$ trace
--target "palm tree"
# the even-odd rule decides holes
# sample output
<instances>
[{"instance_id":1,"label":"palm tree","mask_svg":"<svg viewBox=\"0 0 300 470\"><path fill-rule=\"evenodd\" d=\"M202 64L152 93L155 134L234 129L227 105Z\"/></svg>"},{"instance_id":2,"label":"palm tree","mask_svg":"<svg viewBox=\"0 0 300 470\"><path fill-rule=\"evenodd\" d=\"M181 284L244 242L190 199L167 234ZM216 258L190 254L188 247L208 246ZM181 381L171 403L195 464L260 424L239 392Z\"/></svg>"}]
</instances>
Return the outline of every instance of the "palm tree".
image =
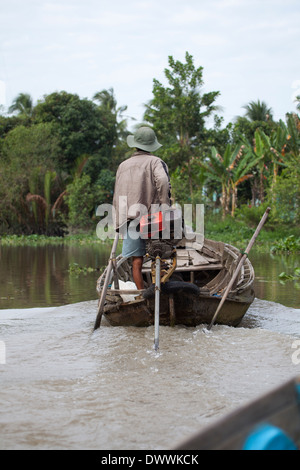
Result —
<instances>
[{"instance_id":1,"label":"palm tree","mask_svg":"<svg viewBox=\"0 0 300 470\"><path fill-rule=\"evenodd\" d=\"M296 103L296 108L299 112L300 110L300 95L298 95L295 97L295 101L297 104Z\"/></svg>"},{"instance_id":2,"label":"palm tree","mask_svg":"<svg viewBox=\"0 0 300 470\"><path fill-rule=\"evenodd\" d=\"M31 205L35 223L39 230L43 232L48 233L49 223L51 222L55 223L55 219L56 211L63 202L63 197L66 191L63 191L57 198L54 204L51 203L51 188L52 184L57 176L55 172L48 170L47 171L44 176L44 195L36 194L32 194L35 186L35 181L31 181L30 188L31 192L27 193L26 199L27 203L31 203Z\"/></svg>"},{"instance_id":3,"label":"palm tree","mask_svg":"<svg viewBox=\"0 0 300 470\"><path fill-rule=\"evenodd\" d=\"M53 204L51 201L51 192L53 183L59 178L55 171L47 170L44 176L44 190L43 195L36 193L38 184L39 172L38 170L33 175L33 176L29 183L30 192L27 194L26 199L27 203L31 203L34 220L39 229L48 233L48 229L51 222L55 224L56 220L57 211L63 203L64 199L67 194L67 189L64 189L58 196ZM66 181L74 182L78 177L79 179L89 158L89 155L84 154L76 159L71 174L67 176Z\"/></svg>"},{"instance_id":4,"label":"palm tree","mask_svg":"<svg viewBox=\"0 0 300 470\"><path fill-rule=\"evenodd\" d=\"M33 101L30 95L26 93L20 93L13 101L13 102L9 109L9 113L13 113L16 112L21 115L25 115L25 116L29 117L32 115L33 107Z\"/></svg>"},{"instance_id":5,"label":"palm tree","mask_svg":"<svg viewBox=\"0 0 300 470\"><path fill-rule=\"evenodd\" d=\"M101 92L97 92L93 97L93 99L99 102L101 107L102 107L108 111L113 112L116 110L117 103L114 94L113 88L108 89L110 90L102 90Z\"/></svg>"},{"instance_id":6,"label":"palm tree","mask_svg":"<svg viewBox=\"0 0 300 470\"><path fill-rule=\"evenodd\" d=\"M113 87L108 90L104 90L98 92L93 96L93 100L98 101L99 103L99 107L103 110L107 117L110 116L113 118L116 132L118 138L121 138L127 135L126 129L127 127L127 122L126 117L124 120L123 114L127 109L127 105L123 106L117 107L117 100L115 99Z\"/></svg>"},{"instance_id":7,"label":"palm tree","mask_svg":"<svg viewBox=\"0 0 300 470\"><path fill-rule=\"evenodd\" d=\"M94 100L99 102L102 109L113 114L116 118L116 120L118 116L122 117L122 114L127 110L127 106L122 106L117 108L117 102L114 95L114 91L112 87L108 90L102 90L101 92L97 92L93 97Z\"/></svg>"},{"instance_id":8,"label":"palm tree","mask_svg":"<svg viewBox=\"0 0 300 470\"><path fill-rule=\"evenodd\" d=\"M272 121L273 119L273 113L272 108L268 107L268 105L263 101L257 100L257 102L253 101L252 101L248 104L243 106L243 107L246 111L245 116L246 117L251 121L265 121L263 122Z\"/></svg>"}]
</instances>

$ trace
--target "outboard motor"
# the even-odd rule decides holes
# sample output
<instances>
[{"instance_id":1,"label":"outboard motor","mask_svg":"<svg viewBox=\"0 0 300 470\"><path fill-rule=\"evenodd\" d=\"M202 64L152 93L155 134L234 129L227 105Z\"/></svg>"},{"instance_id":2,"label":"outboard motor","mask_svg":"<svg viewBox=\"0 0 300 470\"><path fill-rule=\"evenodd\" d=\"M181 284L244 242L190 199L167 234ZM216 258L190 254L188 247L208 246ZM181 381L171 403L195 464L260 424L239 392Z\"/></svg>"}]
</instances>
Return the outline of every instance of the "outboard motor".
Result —
<instances>
[{"instance_id":1,"label":"outboard motor","mask_svg":"<svg viewBox=\"0 0 300 470\"><path fill-rule=\"evenodd\" d=\"M153 261L157 257L164 259L171 259L174 255L175 247L182 238L184 225L181 210L176 208L171 208L165 211L161 211L148 215L142 217L140 221L140 236L146 240L146 246L147 254Z\"/></svg>"}]
</instances>

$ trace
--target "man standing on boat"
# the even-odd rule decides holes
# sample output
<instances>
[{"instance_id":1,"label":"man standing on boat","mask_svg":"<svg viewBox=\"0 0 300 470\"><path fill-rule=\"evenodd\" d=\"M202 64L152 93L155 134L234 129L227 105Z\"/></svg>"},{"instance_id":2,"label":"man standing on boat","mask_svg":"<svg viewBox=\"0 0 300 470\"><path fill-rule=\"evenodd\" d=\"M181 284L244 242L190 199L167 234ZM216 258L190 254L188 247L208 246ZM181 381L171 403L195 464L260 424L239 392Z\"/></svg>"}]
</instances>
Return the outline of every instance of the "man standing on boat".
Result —
<instances>
[{"instance_id":1,"label":"man standing on boat","mask_svg":"<svg viewBox=\"0 0 300 470\"><path fill-rule=\"evenodd\" d=\"M132 257L132 267L133 279L138 289L144 289L144 284L142 274L142 270L143 258L146 253L146 247L145 240L137 235L138 227L133 231L129 229L132 224L136 223L142 215L140 209L142 206L150 214L152 204L170 206L170 181L168 168L165 162L153 154L161 147L153 130L149 127L143 126L137 130L136 134L127 136L127 143L129 147L136 149L132 156L121 163L117 171L113 203L116 213L116 231L120 232L124 238L123 242L122 255L127 258Z\"/></svg>"}]
</instances>

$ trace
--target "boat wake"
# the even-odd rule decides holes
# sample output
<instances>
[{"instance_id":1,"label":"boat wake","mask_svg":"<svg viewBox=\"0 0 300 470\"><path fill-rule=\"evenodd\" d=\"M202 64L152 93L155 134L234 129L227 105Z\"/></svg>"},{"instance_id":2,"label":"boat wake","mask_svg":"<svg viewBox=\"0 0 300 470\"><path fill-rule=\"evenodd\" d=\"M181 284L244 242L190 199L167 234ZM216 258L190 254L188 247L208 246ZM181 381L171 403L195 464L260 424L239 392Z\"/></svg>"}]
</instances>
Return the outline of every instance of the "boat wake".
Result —
<instances>
[{"instance_id":1,"label":"boat wake","mask_svg":"<svg viewBox=\"0 0 300 470\"><path fill-rule=\"evenodd\" d=\"M299 367L292 362L293 335L300 335L299 311L256 299L243 320L249 323L237 328L216 325L205 335L205 324L193 328L161 326L159 353L153 351L153 326L143 328L129 327L111 327L104 320L98 330L93 330L97 301L91 301L50 308L0 310L0 339L6 346L6 364L0 365L0 410L1 418L0 449L150 449L167 449L238 406L299 373Z\"/></svg>"},{"instance_id":2,"label":"boat wake","mask_svg":"<svg viewBox=\"0 0 300 470\"><path fill-rule=\"evenodd\" d=\"M296 309L291 307L287 307L278 303L263 300L255 298L255 300L249 309L240 326L251 328L261 328L272 331L288 335L300 336L300 309Z\"/></svg>"}]
</instances>

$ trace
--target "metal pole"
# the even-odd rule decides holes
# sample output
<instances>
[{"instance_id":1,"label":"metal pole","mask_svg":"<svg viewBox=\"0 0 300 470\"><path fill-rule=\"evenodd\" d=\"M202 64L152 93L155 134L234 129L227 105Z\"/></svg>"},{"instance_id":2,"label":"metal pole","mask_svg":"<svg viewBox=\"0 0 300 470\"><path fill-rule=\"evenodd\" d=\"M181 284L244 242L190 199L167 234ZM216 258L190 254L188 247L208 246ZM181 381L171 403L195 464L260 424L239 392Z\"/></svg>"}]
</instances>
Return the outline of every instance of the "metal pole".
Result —
<instances>
[{"instance_id":1,"label":"metal pole","mask_svg":"<svg viewBox=\"0 0 300 470\"><path fill-rule=\"evenodd\" d=\"M159 325L160 305L160 291L161 285L160 266L161 268L160 261L161 261L159 256L156 257L155 279L155 333L154 344L155 350L156 352L159 348Z\"/></svg>"}]
</instances>

